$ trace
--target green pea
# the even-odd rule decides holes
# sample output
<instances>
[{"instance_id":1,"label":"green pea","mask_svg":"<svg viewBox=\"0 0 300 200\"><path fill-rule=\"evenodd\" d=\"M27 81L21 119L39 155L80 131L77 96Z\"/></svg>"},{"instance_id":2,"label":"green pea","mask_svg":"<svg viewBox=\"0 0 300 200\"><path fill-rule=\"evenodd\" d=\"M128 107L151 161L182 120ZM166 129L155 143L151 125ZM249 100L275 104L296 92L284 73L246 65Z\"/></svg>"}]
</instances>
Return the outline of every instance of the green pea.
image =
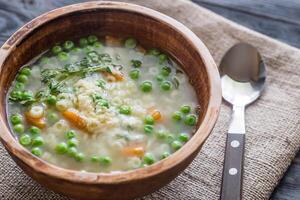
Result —
<instances>
[{"instance_id":1,"label":"green pea","mask_svg":"<svg viewBox=\"0 0 300 200\"><path fill-rule=\"evenodd\" d=\"M79 41L79 43L80 47L84 47L88 45L88 40L85 38L81 38Z\"/></svg>"},{"instance_id":2,"label":"green pea","mask_svg":"<svg viewBox=\"0 0 300 200\"><path fill-rule=\"evenodd\" d=\"M76 52L80 52L81 50L81 49L77 47L73 47L75 48L71 48L73 49L70 51L75 53Z\"/></svg>"},{"instance_id":3,"label":"green pea","mask_svg":"<svg viewBox=\"0 0 300 200\"><path fill-rule=\"evenodd\" d=\"M159 130L156 134L157 138L161 140L165 140L167 137L167 132L163 130Z\"/></svg>"},{"instance_id":4,"label":"green pea","mask_svg":"<svg viewBox=\"0 0 300 200\"><path fill-rule=\"evenodd\" d=\"M146 124L144 127L144 132L147 134L151 134L152 133L154 128L153 125Z\"/></svg>"},{"instance_id":5,"label":"green pea","mask_svg":"<svg viewBox=\"0 0 300 200\"><path fill-rule=\"evenodd\" d=\"M100 59L99 58L98 56L93 56L95 57L91 57L89 58L93 61L91 62L98 63Z\"/></svg>"},{"instance_id":6,"label":"green pea","mask_svg":"<svg viewBox=\"0 0 300 200\"><path fill-rule=\"evenodd\" d=\"M160 52L158 49L152 48L154 49L150 49L147 53L150 55L157 56L161 53Z\"/></svg>"},{"instance_id":7,"label":"green pea","mask_svg":"<svg viewBox=\"0 0 300 200\"><path fill-rule=\"evenodd\" d=\"M164 79L164 77L163 76L159 74L159 75L156 76L156 80L159 82L163 81Z\"/></svg>"},{"instance_id":8,"label":"green pea","mask_svg":"<svg viewBox=\"0 0 300 200\"><path fill-rule=\"evenodd\" d=\"M95 163L99 163L100 161L100 157L98 156L92 156L91 158L91 162Z\"/></svg>"},{"instance_id":9,"label":"green pea","mask_svg":"<svg viewBox=\"0 0 300 200\"><path fill-rule=\"evenodd\" d=\"M137 41L133 38L129 38L125 40L125 47L128 48L132 49L136 47L137 43Z\"/></svg>"},{"instance_id":10,"label":"green pea","mask_svg":"<svg viewBox=\"0 0 300 200\"><path fill-rule=\"evenodd\" d=\"M175 138L173 134L170 133L166 135L166 137L165 141L168 143L172 143L173 142Z\"/></svg>"},{"instance_id":11,"label":"green pea","mask_svg":"<svg viewBox=\"0 0 300 200\"><path fill-rule=\"evenodd\" d=\"M155 159L152 153L146 153L143 158L143 162L148 165L150 165L154 163L155 161Z\"/></svg>"},{"instance_id":12,"label":"green pea","mask_svg":"<svg viewBox=\"0 0 300 200\"><path fill-rule=\"evenodd\" d=\"M169 91L170 90L172 86L170 81L164 81L160 84L160 88L165 91Z\"/></svg>"},{"instance_id":13,"label":"green pea","mask_svg":"<svg viewBox=\"0 0 300 200\"><path fill-rule=\"evenodd\" d=\"M89 44L92 44L98 41L98 40L97 36L93 35L88 36L88 40L87 38Z\"/></svg>"},{"instance_id":14,"label":"green pea","mask_svg":"<svg viewBox=\"0 0 300 200\"><path fill-rule=\"evenodd\" d=\"M104 107L109 108L109 104L107 100L105 99L99 99L98 101L97 99L97 104L99 104L99 105Z\"/></svg>"},{"instance_id":15,"label":"green pea","mask_svg":"<svg viewBox=\"0 0 300 200\"><path fill-rule=\"evenodd\" d=\"M28 67L23 67L20 72L22 74L28 76L31 74L31 69Z\"/></svg>"},{"instance_id":16,"label":"green pea","mask_svg":"<svg viewBox=\"0 0 300 200\"><path fill-rule=\"evenodd\" d=\"M169 74L171 73L171 68L166 66L164 66L160 71L160 73L161 75L166 77L170 75Z\"/></svg>"},{"instance_id":17,"label":"green pea","mask_svg":"<svg viewBox=\"0 0 300 200\"><path fill-rule=\"evenodd\" d=\"M101 94L97 93L93 93L91 96L94 102L98 101L98 100L102 99L102 98ZM97 86L103 88L102 85L103 87L105 83L99 81L97 84Z\"/></svg>"},{"instance_id":18,"label":"green pea","mask_svg":"<svg viewBox=\"0 0 300 200\"><path fill-rule=\"evenodd\" d=\"M20 136L19 140L20 144L24 145L22 146L27 146L31 144L31 137L29 135L25 134L24 134Z\"/></svg>"},{"instance_id":19,"label":"green pea","mask_svg":"<svg viewBox=\"0 0 300 200\"><path fill-rule=\"evenodd\" d=\"M55 112L51 112L47 114L47 119L50 123L54 123L58 121L59 119L58 113L57 115Z\"/></svg>"},{"instance_id":20,"label":"green pea","mask_svg":"<svg viewBox=\"0 0 300 200\"><path fill-rule=\"evenodd\" d=\"M76 156L78 152L76 148L77 147L69 147L67 151L67 154L71 157L75 158L75 156Z\"/></svg>"},{"instance_id":21,"label":"green pea","mask_svg":"<svg viewBox=\"0 0 300 200\"><path fill-rule=\"evenodd\" d=\"M180 121L182 119L182 115L181 112L177 111L175 111L172 116L172 119L175 121Z\"/></svg>"},{"instance_id":22,"label":"green pea","mask_svg":"<svg viewBox=\"0 0 300 200\"><path fill-rule=\"evenodd\" d=\"M151 91L152 89L152 82L150 81L144 81L141 85L140 87L142 91L146 93Z\"/></svg>"},{"instance_id":23,"label":"green pea","mask_svg":"<svg viewBox=\"0 0 300 200\"><path fill-rule=\"evenodd\" d=\"M185 114L187 114L191 111L191 107L187 105L183 105L182 107L181 105L180 111Z\"/></svg>"},{"instance_id":24,"label":"green pea","mask_svg":"<svg viewBox=\"0 0 300 200\"><path fill-rule=\"evenodd\" d=\"M16 82L15 87L16 90L23 90L25 87L24 83L18 82Z\"/></svg>"},{"instance_id":25,"label":"green pea","mask_svg":"<svg viewBox=\"0 0 300 200\"><path fill-rule=\"evenodd\" d=\"M170 157L170 153L169 152L165 152L159 157L162 159L164 159L168 157L169 155Z\"/></svg>"},{"instance_id":26,"label":"green pea","mask_svg":"<svg viewBox=\"0 0 300 200\"><path fill-rule=\"evenodd\" d=\"M89 45L86 46L82 49L86 52L90 52L95 50L93 46Z\"/></svg>"},{"instance_id":27,"label":"green pea","mask_svg":"<svg viewBox=\"0 0 300 200\"><path fill-rule=\"evenodd\" d=\"M102 47L103 45L101 42L97 41L95 43L94 41L93 47L98 48Z\"/></svg>"},{"instance_id":28,"label":"green pea","mask_svg":"<svg viewBox=\"0 0 300 200\"><path fill-rule=\"evenodd\" d=\"M70 51L74 46L74 43L73 42L68 40L69 41L65 41L63 45L63 46L66 51Z\"/></svg>"},{"instance_id":29,"label":"green pea","mask_svg":"<svg viewBox=\"0 0 300 200\"><path fill-rule=\"evenodd\" d=\"M57 100L56 101L56 96L52 95L49 95L46 100L46 102L50 105L55 105Z\"/></svg>"},{"instance_id":30,"label":"green pea","mask_svg":"<svg viewBox=\"0 0 300 200\"><path fill-rule=\"evenodd\" d=\"M78 146L78 142L79 143L77 139L76 138L72 138L68 140L67 143L69 147L74 147Z\"/></svg>"},{"instance_id":31,"label":"green pea","mask_svg":"<svg viewBox=\"0 0 300 200\"><path fill-rule=\"evenodd\" d=\"M164 54L160 54L159 57L159 63L161 64L168 60L168 56Z\"/></svg>"},{"instance_id":32,"label":"green pea","mask_svg":"<svg viewBox=\"0 0 300 200\"><path fill-rule=\"evenodd\" d=\"M58 55L59 60L64 61L68 60L69 56L66 52L60 52Z\"/></svg>"},{"instance_id":33,"label":"green pea","mask_svg":"<svg viewBox=\"0 0 300 200\"><path fill-rule=\"evenodd\" d=\"M20 99L24 100L33 99L33 95L32 91L26 90L28 91L23 91L21 94Z\"/></svg>"},{"instance_id":34,"label":"green pea","mask_svg":"<svg viewBox=\"0 0 300 200\"><path fill-rule=\"evenodd\" d=\"M11 123L14 125L22 123L23 118L22 115L18 114L13 114L10 118Z\"/></svg>"},{"instance_id":35,"label":"green pea","mask_svg":"<svg viewBox=\"0 0 300 200\"><path fill-rule=\"evenodd\" d=\"M56 153L61 154L65 154L66 153L68 149L68 145L65 143L64 142L57 144L55 147L55 149Z\"/></svg>"},{"instance_id":36,"label":"green pea","mask_svg":"<svg viewBox=\"0 0 300 200\"><path fill-rule=\"evenodd\" d=\"M142 66L142 62L139 60L131 60L131 63L132 67L139 68Z\"/></svg>"},{"instance_id":37,"label":"green pea","mask_svg":"<svg viewBox=\"0 0 300 200\"><path fill-rule=\"evenodd\" d=\"M10 97L14 99L21 99L22 93L21 91L14 90L10 92Z\"/></svg>"},{"instance_id":38,"label":"green pea","mask_svg":"<svg viewBox=\"0 0 300 200\"><path fill-rule=\"evenodd\" d=\"M81 162L84 160L85 156L83 153L77 153L74 158L75 158L76 161Z\"/></svg>"},{"instance_id":39,"label":"green pea","mask_svg":"<svg viewBox=\"0 0 300 200\"><path fill-rule=\"evenodd\" d=\"M40 64L44 65L45 64L49 63L49 58L44 56L39 59Z\"/></svg>"},{"instance_id":40,"label":"green pea","mask_svg":"<svg viewBox=\"0 0 300 200\"><path fill-rule=\"evenodd\" d=\"M57 45L52 48L52 52L54 55L58 55L61 51L62 53L62 49L61 46Z\"/></svg>"},{"instance_id":41,"label":"green pea","mask_svg":"<svg viewBox=\"0 0 300 200\"><path fill-rule=\"evenodd\" d=\"M41 133L41 129L37 128L39 127L32 126L31 128L30 126L29 132L33 135L39 135Z\"/></svg>"},{"instance_id":42,"label":"green pea","mask_svg":"<svg viewBox=\"0 0 300 200\"><path fill-rule=\"evenodd\" d=\"M182 143L180 141L176 140L172 142L171 145L172 149L176 150L175 151L181 148L182 147Z\"/></svg>"},{"instance_id":43,"label":"green pea","mask_svg":"<svg viewBox=\"0 0 300 200\"><path fill-rule=\"evenodd\" d=\"M43 153L41 149L38 147L34 147L33 149L32 147L31 153L35 155L36 156L40 157Z\"/></svg>"},{"instance_id":44,"label":"green pea","mask_svg":"<svg viewBox=\"0 0 300 200\"><path fill-rule=\"evenodd\" d=\"M132 110L130 106L124 105L119 108L119 112L120 114L129 115L132 113Z\"/></svg>"},{"instance_id":45,"label":"green pea","mask_svg":"<svg viewBox=\"0 0 300 200\"><path fill-rule=\"evenodd\" d=\"M187 142L189 139L189 135L185 133L181 133L178 137L178 139L182 142Z\"/></svg>"},{"instance_id":46,"label":"green pea","mask_svg":"<svg viewBox=\"0 0 300 200\"><path fill-rule=\"evenodd\" d=\"M155 122L154 118L150 115L147 115L144 119L144 123L147 124L153 125Z\"/></svg>"},{"instance_id":47,"label":"green pea","mask_svg":"<svg viewBox=\"0 0 300 200\"><path fill-rule=\"evenodd\" d=\"M95 51L90 51L92 52L87 52L87 56L92 59L92 61L96 62L97 61L99 60L99 54Z\"/></svg>"},{"instance_id":48,"label":"green pea","mask_svg":"<svg viewBox=\"0 0 300 200\"><path fill-rule=\"evenodd\" d=\"M20 134L24 132L25 129L23 125L21 124L17 124L13 126L13 128L15 132Z\"/></svg>"},{"instance_id":49,"label":"green pea","mask_svg":"<svg viewBox=\"0 0 300 200\"><path fill-rule=\"evenodd\" d=\"M67 139L71 139L75 137L76 136L76 132L74 130L70 130L65 133L65 138Z\"/></svg>"},{"instance_id":50,"label":"green pea","mask_svg":"<svg viewBox=\"0 0 300 200\"><path fill-rule=\"evenodd\" d=\"M110 165L112 163L112 159L108 156L102 156L104 157L100 157L99 160L100 164L103 165Z\"/></svg>"},{"instance_id":51,"label":"green pea","mask_svg":"<svg viewBox=\"0 0 300 200\"><path fill-rule=\"evenodd\" d=\"M138 69L134 69L130 71L129 74L130 78L134 80L137 80L139 78L140 72Z\"/></svg>"},{"instance_id":52,"label":"green pea","mask_svg":"<svg viewBox=\"0 0 300 200\"><path fill-rule=\"evenodd\" d=\"M42 146L44 143L44 141L42 137L41 136L37 136L33 138L32 141L32 146Z\"/></svg>"},{"instance_id":53,"label":"green pea","mask_svg":"<svg viewBox=\"0 0 300 200\"><path fill-rule=\"evenodd\" d=\"M22 83L26 83L28 81L28 77L27 76L23 74L19 74L17 77L17 81L21 82Z\"/></svg>"},{"instance_id":54,"label":"green pea","mask_svg":"<svg viewBox=\"0 0 300 200\"><path fill-rule=\"evenodd\" d=\"M196 125L197 121L197 119L196 115L192 114L188 114L190 115L187 115L184 121L185 124L189 126L193 126Z\"/></svg>"}]
</instances>

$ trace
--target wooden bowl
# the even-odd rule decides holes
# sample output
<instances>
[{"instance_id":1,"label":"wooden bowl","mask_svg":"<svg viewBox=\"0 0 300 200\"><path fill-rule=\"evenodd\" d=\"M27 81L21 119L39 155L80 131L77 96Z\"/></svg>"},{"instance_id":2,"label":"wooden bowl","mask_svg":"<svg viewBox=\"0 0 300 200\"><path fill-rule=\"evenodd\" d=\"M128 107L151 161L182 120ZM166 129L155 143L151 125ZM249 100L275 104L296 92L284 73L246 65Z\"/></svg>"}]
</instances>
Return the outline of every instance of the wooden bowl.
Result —
<instances>
[{"instance_id":1,"label":"wooden bowl","mask_svg":"<svg viewBox=\"0 0 300 200\"><path fill-rule=\"evenodd\" d=\"M153 10L136 5L117 2L89 2L64 7L51 11L36 18L21 28L7 40L0 50L0 84L1 88L0 95L1 102L0 109L0 134L2 143L15 161L26 173L42 185L67 196L79 199L129 199L145 195L159 189L173 179L190 164L199 151L212 130L218 117L221 99L219 73L211 55L201 40L182 24L167 16ZM183 66L183 70L187 73L190 81L197 93L198 99L202 109L197 126L197 130L188 143L170 157L145 168L130 171L114 173L90 173L70 170L61 168L48 163L34 156L20 145L9 129L7 120L6 101L7 91L19 68L34 57L58 42L68 39L74 39L91 34L123 36L134 36L144 47L156 47L167 52Z\"/></svg>"}]
</instances>

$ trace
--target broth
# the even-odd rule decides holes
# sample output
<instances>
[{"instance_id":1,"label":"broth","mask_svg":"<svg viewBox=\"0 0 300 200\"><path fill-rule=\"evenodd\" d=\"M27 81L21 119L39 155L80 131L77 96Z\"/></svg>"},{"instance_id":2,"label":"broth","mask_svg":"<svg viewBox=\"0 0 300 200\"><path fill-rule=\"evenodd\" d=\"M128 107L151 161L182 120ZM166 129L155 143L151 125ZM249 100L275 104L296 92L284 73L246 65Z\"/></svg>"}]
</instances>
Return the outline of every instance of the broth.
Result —
<instances>
[{"instance_id":1,"label":"broth","mask_svg":"<svg viewBox=\"0 0 300 200\"><path fill-rule=\"evenodd\" d=\"M171 58L157 49L145 49L133 38L122 39L109 36L101 38L92 35L85 38L81 38L76 44L71 41L56 45L21 68L9 91L8 104L8 112L11 128L21 144L38 157L58 166L69 169L93 172L106 172L130 170L150 165L168 156L182 147L188 141L196 127L198 108L196 94L189 82L187 76Z\"/></svg>"}]
</instances>

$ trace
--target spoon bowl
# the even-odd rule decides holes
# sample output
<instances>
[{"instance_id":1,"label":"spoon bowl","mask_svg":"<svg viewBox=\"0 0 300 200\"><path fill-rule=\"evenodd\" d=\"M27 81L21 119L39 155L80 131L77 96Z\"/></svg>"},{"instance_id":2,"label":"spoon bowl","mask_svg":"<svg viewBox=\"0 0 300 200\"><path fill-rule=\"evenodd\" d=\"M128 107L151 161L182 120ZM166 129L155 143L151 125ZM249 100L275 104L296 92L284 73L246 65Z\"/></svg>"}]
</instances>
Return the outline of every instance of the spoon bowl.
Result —
<instances>
[{"instance_id":1,"label":"spoon bowl","mask_svg":"<svg viewBox=\"0 0 300 200\"><path fill-rule=\"evenodd\" d=\"M254 47L248 44L244 43L239 43L231 48L224 56L221 62L220 69L222 89L222 95L225 100L231 104L241 106L245 106L251 103L257 99L260 95L264 88L266 76L265 71L265 66L259 53Z\"/></svg>"}]
</instances>

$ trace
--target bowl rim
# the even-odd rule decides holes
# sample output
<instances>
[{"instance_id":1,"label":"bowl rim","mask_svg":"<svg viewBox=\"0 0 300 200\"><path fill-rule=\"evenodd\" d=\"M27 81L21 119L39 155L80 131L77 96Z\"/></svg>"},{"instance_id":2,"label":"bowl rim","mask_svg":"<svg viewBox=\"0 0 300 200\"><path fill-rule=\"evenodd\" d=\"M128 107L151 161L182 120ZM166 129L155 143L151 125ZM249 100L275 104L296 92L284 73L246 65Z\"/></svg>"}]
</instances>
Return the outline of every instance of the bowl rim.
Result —
<instances>
[{"instance_id":1,"label":"bowl rim","mask_svg":"<svg viewBox=\"0 0 300 200\"><path fill-rule=\"evenodd\" d=\"M202 42L192 31L176 20L155 10L134 4L121 2L101 1L93 1L61 7L45 13L35 18L16 31L3 45L0 49L0 71L6 59L17 45L25 39L27 35L35 29L46 23L64 15L84 11L96 9L107 10L118 10L136 13L150 18L158 20L167 24L182 35L185 39L189 40L193 47L201 57L207 72L210 92L207 111L201 124L190 140L179 150L175 152L166 159L160 161L152 165L146 167L133 170L107 173L98 173L77 171L63 168L47 162L33 155L25 148L19 144L4 121L7 121L6 117L0 116L0 137L1 141L10 154L12 154L27 165L36 172L59 179L72 182L90 184L114 184L127 182L146 178L154 176L164 172L174 167L185 160L192 154L197 152L197 149L201 147L211 132L218 118L221 101L221 90L219 73L216 65L206 46Z\"/></svg>"}]
</instances>

